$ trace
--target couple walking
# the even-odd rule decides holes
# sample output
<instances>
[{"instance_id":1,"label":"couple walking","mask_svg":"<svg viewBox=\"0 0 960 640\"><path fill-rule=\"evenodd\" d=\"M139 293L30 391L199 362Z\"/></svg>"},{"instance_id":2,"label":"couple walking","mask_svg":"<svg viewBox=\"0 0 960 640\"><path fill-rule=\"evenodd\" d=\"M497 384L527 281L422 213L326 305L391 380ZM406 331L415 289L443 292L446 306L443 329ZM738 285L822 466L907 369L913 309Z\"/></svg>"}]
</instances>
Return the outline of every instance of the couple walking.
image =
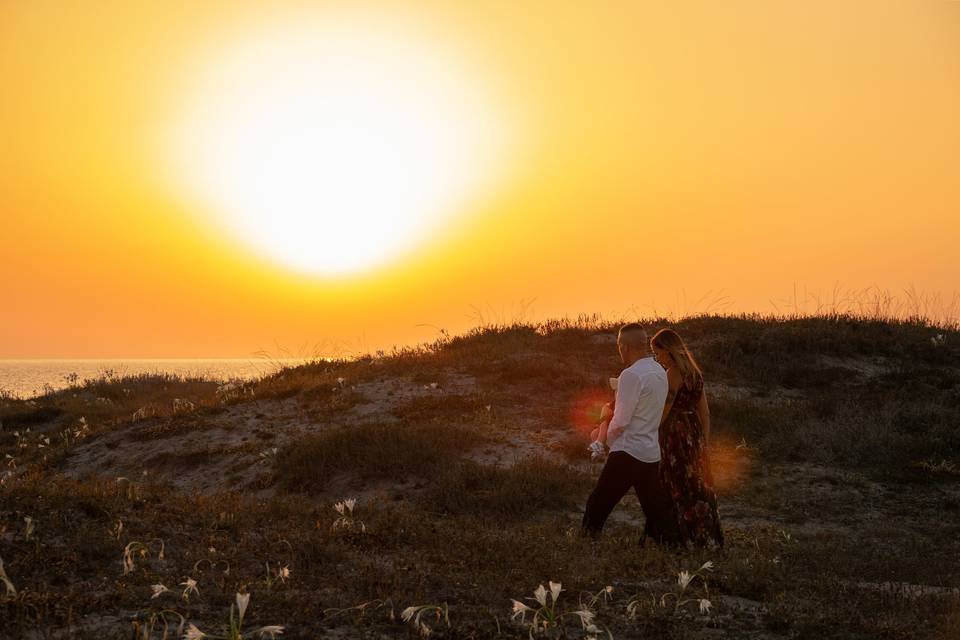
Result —
<instances>
[{"instance_id":1,"label":"couple walking","mask_svg":"<svg viewBox=\"0 0 960 640\"><path fill-rule=\"evenodd\" d=\"M646 517L644 534L663 544L723 545L723 538L706 450L710 427L710 417L701 371L680 336L671 329L662 329L649 340L641 324L633 323L621 327L617 342L619 353L626 367L618 378L614 406L604 406L600 428L594 432L598 442L609 445L610 451L595 488L588 499L583 519L583 531L595 535L599 533L612 510L632 487L635 491Z\"/></svg>"}]
</instances>

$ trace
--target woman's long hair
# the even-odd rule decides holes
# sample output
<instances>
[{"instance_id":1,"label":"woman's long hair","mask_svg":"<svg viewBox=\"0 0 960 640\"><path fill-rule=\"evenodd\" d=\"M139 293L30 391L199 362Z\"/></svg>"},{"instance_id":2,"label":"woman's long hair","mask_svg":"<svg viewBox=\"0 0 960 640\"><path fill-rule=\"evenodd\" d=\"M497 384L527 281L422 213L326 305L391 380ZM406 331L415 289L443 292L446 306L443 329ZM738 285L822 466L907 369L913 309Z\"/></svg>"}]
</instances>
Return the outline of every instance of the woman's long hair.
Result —
<instances>
[{"instance_id":1,"label":"woman's long hair","mask_svg":"<svg viewBox=\"0 0 960 640\"><path fill-rule=\"evenodd\" d=\"M668 352L681 372L684 382L688 388L694 388L698 382L702 382L703 378L702 372L697 362L686 346L682 338L674 330L667 328L657 332L651 340L651 345Z\"/></svg>"}]
</instances>

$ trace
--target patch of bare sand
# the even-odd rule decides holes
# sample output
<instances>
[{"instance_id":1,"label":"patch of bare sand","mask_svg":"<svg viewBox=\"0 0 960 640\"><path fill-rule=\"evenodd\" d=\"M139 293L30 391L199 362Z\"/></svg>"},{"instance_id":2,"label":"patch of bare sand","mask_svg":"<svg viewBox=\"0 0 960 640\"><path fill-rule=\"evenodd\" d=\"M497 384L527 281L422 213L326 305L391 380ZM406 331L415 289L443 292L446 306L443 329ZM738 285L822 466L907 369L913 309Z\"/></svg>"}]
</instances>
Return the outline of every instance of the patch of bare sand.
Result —
<instances>
[{"instance_id":1,"label":"patch of bare sand","mask_svg":"<svg viewBox=\"0 0 960 640\"><path fill-rule=\"evenodd\" d=\"M362 397L355 405L325 421L310 418L310 405L294 397L281 400L259 400L232 405L216 415L194 414L144 420L77 444L60 468L64 475L77 478L100 477L163 484L181 491L208 493L245 490L259 497L271 496L275 490L269 485L269 471L275 451L307 434L330 428L373 422L396 422L393 410L417 398L457 396L476 392L476 381L471 375L449 374L439 383L419 383L407 378L393 378L344 386ZM352 495L363 498L393 494L411 489L401 483L361 483L348 474L331 482L326 495ZM539 443L528 443L520 436L508 436L487 448L489 459L507 462L541 448Z\"/></svg>"},{"instance_id":2,"label":"patch of bare sand","mask_svg":"<svg viewBox=\"0 0 960 640\"><path fill-rule=\"evenodd\" d=\"M879 357L839 357L827 355L820 355L818 359L819 365L825 368L836 368L845 369L867 378L873 378L890 372L894 370L895 365L885 358Z\"/></svg>"},{"instance_id":3,"label":"patch of bare sand","mask_svg":"<svg viewBox=\"0 0 960 640\"><path fill-rule=\"evenodd\" d=\"M524 459L532 457L539 457L558 462L568 462L560 450L561 444L561 438L556 431L546 430L532 430L526 431L519 429L493 434L496 439L489 444L478 448L466 454L465 458L484 465L504 468L509 467Z\"/></svg>"},{"instance_id":4,"label":"patch of bare sand","mask_svg":"<svg viewBox=\"0 0 960 640\"><path fill-rule=\"evenodd\" d=\"M931 596L960 596L960 588L956 588L901 582L875 582L859 581L846 583L859 588L877 592L908 600L915 600L922 597Z\"/></svg>"},{"instance_id":5,"label":"patch of bare sand","mask_svg":"<svg viewBox=\"0 0 960 640\"><path fill-rule=\"evenodd\" d=\"M747 386L729 385L718 382L709 382L706 388L709 397L716 397L728 400L745 400L762 404L789 404L804 400L808 396L801 390L773 386L761 389Z\"/></svg>"},{"instance_id":6,"label":"patch of bare sand","mask_svg":"<svg viewBox=\"0 0 960 640\"><path fill-rule=\"evenodd\" d=\"M786 534L808 536L853 535L858 528L886 521L889 516L882 507L886 504L888 488L855 472L807 464L757 464L742 482L740 490L721 496L721 516L725 525L747 528L755 526L772 526L782 529Z\"/></svg>"},{"instance_id":7,"label":"patch of bare sand","mask_svg":"<svg viewBox=\"0 0 960 640\"><path fill-rule=\"evenodd\" d=\"M398 419L392 414L393 410L412 400L425 397L442 397L452 395L464 395L477 392L477 382L473 376L460 373L448 373L442 376L442 381L418 383L408 378L385 378L381 380L359 383L350 387L363 396L364 400L346 412L345 418L366 421L373 419L393 422Z\"/></svg>"},{"instance_id":8,"label":"patch of bare sand","mask_svg":"<svg viewBox=\"0 0 960 640\"><path fill-rule=\"evenodd\" d=\"M82 441L72 450L61 471L68 477L123 477L130 480L164 484L183 491L211 492L241 489L250 485L264 469L272 449L304 433L308 425L294 399L250 402L231 406L221 413L186 423L169 434L162 427L183 424L183 417L143 420L87 441Z\"/></svg>"}]
</instances>

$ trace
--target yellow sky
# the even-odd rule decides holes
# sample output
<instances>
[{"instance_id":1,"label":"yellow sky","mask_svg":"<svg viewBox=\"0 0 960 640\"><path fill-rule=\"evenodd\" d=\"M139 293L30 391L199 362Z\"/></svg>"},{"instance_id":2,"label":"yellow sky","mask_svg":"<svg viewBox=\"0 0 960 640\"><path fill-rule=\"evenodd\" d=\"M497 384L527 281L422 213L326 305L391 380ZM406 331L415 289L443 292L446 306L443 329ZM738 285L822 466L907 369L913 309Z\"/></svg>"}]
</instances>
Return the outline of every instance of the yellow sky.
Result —
<instances>
[{"instance_id":1,"label":"yellow sky","mask_svg":"<svg viewBox=\"0 0 960 640\"><path fill-rule=\"evenodd\" d=\"M242 357L258 350L373 349L434 338L438 326L457 332L473 324L472 306L508 318L529 300L528 317L659 310L689 311L700 296L721 291L731 300L726 311L772 311L770 302L790 295L795 283L812 290L874 286L954 294L960 279L957 245L960 227L960 2L428 2L366 2L359 19L420 24L469 60L481 84L520 127L505 177L462 209L453 223L401 258L338 280L297 274L238 243L168 182L155 149L187 89L190 72L218 45L259 22L304 14L294 3L213 0L190 2L12 0L0 3L0 270L0 357ZM310 9L321 23L330 6Z\"/></svg>"}]
</instances>

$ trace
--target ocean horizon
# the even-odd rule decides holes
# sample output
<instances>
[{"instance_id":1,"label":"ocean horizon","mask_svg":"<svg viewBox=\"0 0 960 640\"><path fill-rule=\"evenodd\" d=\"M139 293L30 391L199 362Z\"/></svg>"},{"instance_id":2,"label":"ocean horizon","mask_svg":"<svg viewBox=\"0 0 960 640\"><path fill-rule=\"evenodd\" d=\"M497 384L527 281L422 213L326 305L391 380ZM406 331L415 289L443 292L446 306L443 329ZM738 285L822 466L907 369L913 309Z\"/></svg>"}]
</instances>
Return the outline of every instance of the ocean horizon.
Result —
<instances>
[{"instance_id":1,"label":"ocean horizon","mask_svg":"<svg viewBox=\"0 0 960 640\"><path fill-rule=\"evenodd\" d=\"M299 364L308 360L299 358L287 358L273 359L251 357L246 358L169 358L139 359L135 358L99 359L0 359L0 395L9 395L26 399L69 387L73 384L82 384L85 380L105 377L120 377L147 374L167 374L190 377L194 376L221 380L238 379L251 380L273 373L282 366Z\"/></svg>"}]
</instances>

